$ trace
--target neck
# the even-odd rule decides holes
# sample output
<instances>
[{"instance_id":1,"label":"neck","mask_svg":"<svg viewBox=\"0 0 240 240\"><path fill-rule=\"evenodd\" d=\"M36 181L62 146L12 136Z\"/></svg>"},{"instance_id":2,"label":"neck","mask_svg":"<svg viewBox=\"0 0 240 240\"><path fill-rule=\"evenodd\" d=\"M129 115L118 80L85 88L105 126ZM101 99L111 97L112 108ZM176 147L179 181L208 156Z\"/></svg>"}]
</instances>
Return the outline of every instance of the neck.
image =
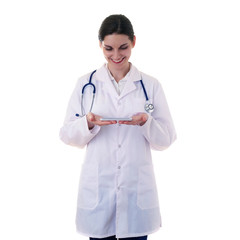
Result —
<instances>
[{"instance_id":1,"label":"neck","mask_svg":"<svg viewBox=\"0 0 240 240\"><path fill-rule=\"evenodd\" d=\"M125 77L128 72L129 72L131 64L128 62L127 66L122 67L124 68L119 69L115 69L111 68L112 67L108 65L108 68L110 72L116 81L117 82L118 82Z\"/></svg>"}]
</instances>

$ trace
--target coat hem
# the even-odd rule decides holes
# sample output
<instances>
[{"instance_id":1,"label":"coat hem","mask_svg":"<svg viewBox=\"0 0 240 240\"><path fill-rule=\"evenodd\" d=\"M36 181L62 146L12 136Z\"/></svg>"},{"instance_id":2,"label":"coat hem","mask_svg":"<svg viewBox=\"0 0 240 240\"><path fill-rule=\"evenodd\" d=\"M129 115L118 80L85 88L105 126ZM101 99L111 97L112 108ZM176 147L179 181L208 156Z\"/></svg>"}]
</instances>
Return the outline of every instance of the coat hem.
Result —
<instances>
[{"instance_id":1,"label":"coat hem","mask_svg":"<svg viewBox=\"0 0 240 240\"><path fill-rule=\"evenodd\" d=\"M84 233L78 230L76 230L78 234L80 234L84 236L95 238L103 238L111 236L114 236L115 234L116 233L112 233L111 235L111 233L103 235L94 235L86 233Z\"/></svg>"},{"instance_id":2,"label":"coat hem","mask_svg":"<svg viewBox=\"0 0 240 240\"><path fill-rule=\"evenodd\" d=\"M148 235L156 232L162 227L160 226L155 229L151 231L141 233L125 234L108 233L103 235L96 235L92 234L84 233L78 230L76 230L78 234L80 234L84 236L95 238L103 238L107 237L114 236L117 238L121 238L136 237Z\"/></svg>"}]
</instances>

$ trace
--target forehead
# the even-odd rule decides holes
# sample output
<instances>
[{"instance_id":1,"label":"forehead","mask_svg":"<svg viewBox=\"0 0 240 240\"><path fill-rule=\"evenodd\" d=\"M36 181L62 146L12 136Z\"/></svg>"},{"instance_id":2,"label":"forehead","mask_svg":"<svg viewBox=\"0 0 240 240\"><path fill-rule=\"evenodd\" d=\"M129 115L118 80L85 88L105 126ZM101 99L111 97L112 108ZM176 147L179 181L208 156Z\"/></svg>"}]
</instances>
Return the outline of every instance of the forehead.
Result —
<instances>
[{"instance_id":1,"label":"forehead","mask_svg":"<svg viewBox=\"0 0 240 240\"><path fill-rule=\"evenodd\" d=\"M108 45L113 47L117 47L123 45L121 44L129 43L131 42L128 36L124 34L113 34L105 36L103 43L104 45Z\"/></svg>"}]
</instances>

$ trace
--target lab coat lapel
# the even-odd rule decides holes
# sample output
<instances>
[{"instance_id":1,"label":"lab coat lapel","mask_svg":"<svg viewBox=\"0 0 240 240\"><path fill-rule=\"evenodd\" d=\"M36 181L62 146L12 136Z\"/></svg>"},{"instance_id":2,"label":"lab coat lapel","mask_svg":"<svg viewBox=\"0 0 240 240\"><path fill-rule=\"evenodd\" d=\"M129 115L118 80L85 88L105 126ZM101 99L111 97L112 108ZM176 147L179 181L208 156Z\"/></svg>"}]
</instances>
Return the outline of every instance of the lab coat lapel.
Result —
<instances>
[{"instance_id":1,"label":"lab coat lapel","mask_svg":"<svg viewBox=\"0 0 240 240\"><path fill-rule=\"evenodd\" d=\"M106 93L111 95L111 97L115 98L120 99L127 95L131 92L135 90L136 88L135 82L141 80L141 75L140 73L135 66L132 66L132 68L129 76L121 94L119 96L110 79L107 71L104 65L101 68L97 70L96 75L96 79L99 81L101 81L105 84L102 84L102 91Z\"/></svg>"},{"instance_id":2,"label":"lab coat lapel","mask_svg":"<svg viewBox=\"0 0 240 240\"><path fill-rule=\"evenodd\" d=\"M128 94L136 89L136 82L140 80L141 80L141 75L137 68L136 67L132 65L131 68L131 70L129 74L128 79L126 83L120 96L118 97L122 98Z\"/></svg>"},{"instance_id":3,"label":"lab coat lapel","mask_svg":"<svg viewBox=\"0 0 240 240\"><path fill-rule=\"evenodd\" d=\"M97 80L102 82L103 83L101 89L102 93L103 93L107 95L108 94L113 98L119 98L119 96L110 79L107 71L106 70L104 65L99 69L97 70L96 74L96 78Z\"/></svg>"},{"instance_id":4,"label":"lab coat lapel","mask_svg":"<svg viewBox=\"0 0 240 240\"><path fill-rule=\"evenodd\" d=\"M134 81L132 80L134 79L129 78L125 84L125 85L119 97L120 98L122 98L128 94L136 89L136 86Z\"/></svg>"}]
</instances>

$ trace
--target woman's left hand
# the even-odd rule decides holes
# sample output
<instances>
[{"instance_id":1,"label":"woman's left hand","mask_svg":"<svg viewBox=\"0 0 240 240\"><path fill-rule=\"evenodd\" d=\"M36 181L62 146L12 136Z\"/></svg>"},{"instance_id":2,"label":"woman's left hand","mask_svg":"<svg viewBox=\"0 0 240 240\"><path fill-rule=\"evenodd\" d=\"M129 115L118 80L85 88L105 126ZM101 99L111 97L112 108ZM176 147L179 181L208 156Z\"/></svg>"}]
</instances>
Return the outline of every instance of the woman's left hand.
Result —
<instances>
[{"instance_id":1,"label":"woman's left hand","mask_svg":"<svg viewBox=\"0 0 240 240\"><path fill-rule=\"evenodd\" d=\"M139 125L141 126L145 124L145 123L148 119L148 115L145 113L139 113L137 114L132 116L132 121L119 121L119 124L134 125Z\"/></svg>"}]
</instances>

